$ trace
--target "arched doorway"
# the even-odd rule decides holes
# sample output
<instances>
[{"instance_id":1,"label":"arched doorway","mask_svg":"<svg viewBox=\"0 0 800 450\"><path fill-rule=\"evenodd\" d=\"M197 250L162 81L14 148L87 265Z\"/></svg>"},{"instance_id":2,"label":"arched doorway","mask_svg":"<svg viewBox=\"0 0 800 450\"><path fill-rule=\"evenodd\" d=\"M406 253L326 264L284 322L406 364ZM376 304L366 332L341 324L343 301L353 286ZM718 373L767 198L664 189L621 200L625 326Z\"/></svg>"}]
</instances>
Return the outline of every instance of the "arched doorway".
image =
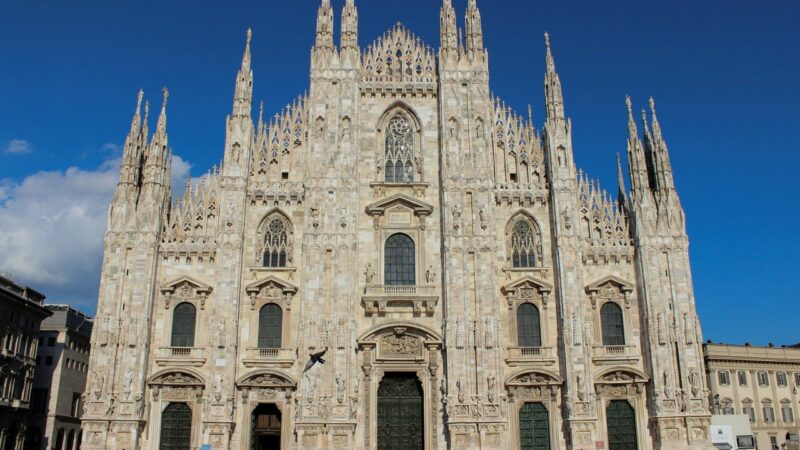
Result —
<instances>
[{"instance_id":1,"label":"arched doorway","mask_svg":"<svg viewBox=\"0 0 800 450\"><path fill-rule=\"evenodd\" d=\"M160 446L160 450L190 450L191 440L191 427L192 417L191 410L187 404L183 403L170 403L164 410L162 414Z\"/></svg>"},{"instance_id":2,"label":"arched doorway","mask_svg":"<svg viewBox=\"0 0 800 450\"><path fill-rule=\"evenodd\" d=\"M638 450L636 420L634 408L625 400L612 400L606 409L606 416L608 436L609 450Z\"/></svg>"},{"instance_id":3,"label":"arched doorway","mask_svg":"<svg viewBox=\"0 0 800 450\"><path fill-rule=\"evenodd\" d=\"M261 404L252 412L251 450L280 450L281 446L281 434L282 416L280 410L273 404Z\"/></svg>"},{"instance_id":4,"label":"arched doorway","mask_svg":"<svg viewBox=\"0 0 800 450\"><path fill-rule=\"evenodd\" d=\"M424 446L424 425L423 392L422 387L415 373L386 373L383 378L378 389L378 417L377 426L378 450L422 450Z\"/></svg>"},{"instance_id":5,"label":"arched doorway","mask_svg":"<svg viewBox=\"0 0 800 450\"><path fill-rule=\"evenodd\" d=\"M58 449L62 449L65 435L65 432L63 428L59 428L57 432L56 439L55 448ZM13 450L13 446L12 449Z\"/></svg>"},{"instance_id":6,"label":"arched doorway","mask_svg":"<svg viewBox=\"0 0 800 450\"><path fill-rule=\"evenodd\" d=\"M542 403L537 402L535 403L525 403L520 410L519 417L520 450L550 450L549 414L546 408Z\"/></svg>"}]
</instances>

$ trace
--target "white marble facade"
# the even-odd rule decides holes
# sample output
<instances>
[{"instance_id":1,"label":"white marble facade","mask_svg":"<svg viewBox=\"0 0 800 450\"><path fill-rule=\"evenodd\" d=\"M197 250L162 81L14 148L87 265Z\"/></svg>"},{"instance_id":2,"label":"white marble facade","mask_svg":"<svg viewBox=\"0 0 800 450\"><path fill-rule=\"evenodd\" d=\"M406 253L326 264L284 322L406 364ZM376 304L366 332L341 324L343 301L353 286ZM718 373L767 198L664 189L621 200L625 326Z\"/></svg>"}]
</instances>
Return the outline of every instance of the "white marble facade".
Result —
<instances>
[{"instance_id":1,"label":"white marble facade","mask_svg":"<svg viewBox=\"0 0 800 450\"><path fill-rule=\"evenodd\" d=\"M223 164L172 204L165 96L154 134L148 131L147 109L140 98L126 143L118 188L111 206L83 424L85 449L159 449L164 439L185 439L190 448L238 449L271 448L255 441L253 413L263 404L280 411L280 449L375 449L381 438L381 385L411 373L422 392L418 449L564 449L615 448L608 416L614 407L632 411L633 434L639 449L706 449L708 445L709 407L682 208L674 186L667 147L653 106L638 126L628 101L628 157L630 192L625 189L620 166L620 197L614 199L576 168L560 82L546 36L545 121L541 129L490 94L488 62L476 0L469 0L464 31L458 29L450 0L441 6L441 43L437 52L398 23L368 47L359 47L356 5L347 0L342 13L340 45L334 45L334 11L328 0L322 0L311 57L310 90L277 115L253 118L250 31L229 114ZM519 430L531 426L523 410L547 411L536 432L546 440L534 447L523 441ZM190 428L179 431L161 419L179 408ZM325 362L303 371L312 354L324 351ZM391 257L408 245L401 264ZM520 73L521 82L536 86L536 80Z\"/></svg>"}]
</instances>

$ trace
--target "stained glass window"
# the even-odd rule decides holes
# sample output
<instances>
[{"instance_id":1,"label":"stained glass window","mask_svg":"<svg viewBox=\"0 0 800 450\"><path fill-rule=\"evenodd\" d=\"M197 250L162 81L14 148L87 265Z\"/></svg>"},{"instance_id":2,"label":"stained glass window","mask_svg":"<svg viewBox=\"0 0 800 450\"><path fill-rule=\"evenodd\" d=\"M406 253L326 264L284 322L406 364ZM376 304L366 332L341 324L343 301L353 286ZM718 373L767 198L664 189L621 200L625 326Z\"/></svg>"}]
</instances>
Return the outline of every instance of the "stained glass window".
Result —
<instances>
[{"instance_id":1,"label":"stained glass window","mask_svg":"<svg viewBox=\"0 0 800 450\"><path fill-rule=\"evenodd\" d=\"M532 304L527 303L520 305L517 311L517 322L518 344L521 347L541 347L541 341L540 318L539 310Z\"/></svg>"},{"instance_id":2,"label":"stained glass window","mask_svg":"<svg viewBox=\"0 0 800 450\"><path fill-rule=\"evenodd\" d=\"M196 308L190 303L182 303L177 305L173 313L172 332L171 347L193 347L195 334Z\"/></svg>"},{"instance_id":3,"label":"stained glass window","mask_svg":"<svg viewBox=\"0 0 800 450\"><path fill-rule=\"evenodd\" d=\"M416 285L415 255L415 248L413 240L407 235L403 234L395 234L388 238L385 245L384 280L385 285Z\"/></svg>"},{"instance_id":4,"label":"stained glass window","mask_svg":"<svg viewBox=\"0 0 800 450\"><path fill-rule=\"evenodd\" d=\"M271 348L281 348L282 342L282 310L278 305L272 304L267 304L261 308L259 315L258 348L262 349Z\"/></svg>"},{"instance_id":5,"label":"stained glass window","mask_svg":"<svg viewBox=\"0 0 800 450\"><path fill-rule=\"evenodd\" d=\"M385 181L388 183L410 183L414 182L414 140L413 129L408 120L403 115L398 115L391 119L386 129L385 148Z\"/></svg>"},{"instance_id":6,"label":"stained glass window","mask_svg":"<svg viewBox=\"0 0 800 450\"><path fill-rule=\"evenodd\" d=\"M625 345L623 314L621 309L616 303L608 302L602 306L601 311L602 334L604 346L612 346Z\"/></svg>"},{"instance_id":7,"label":"stained glass window","mask_svg":"<svg viewBox=\"0 0 800 450\"><path fill-rule=\"evenodd\" d=\"M526 217L520 217L513 225L511 237L511 244L512 265L516 268L523 268L536 267L541 245L538 231L530 220Z\"/></svg>"},{"instance_id":8,"label":"stained glass window","mask_svg":"<svg viewBox=\"0 0 800 450\"><path fill-rule=\"evenodd\" d=\"M289 226L288 222L283 216L276 214L268 220L264 241L264 250L263 265L266 267L286 267L288 256L288 250Z\"/></svg>"}]
</instances>

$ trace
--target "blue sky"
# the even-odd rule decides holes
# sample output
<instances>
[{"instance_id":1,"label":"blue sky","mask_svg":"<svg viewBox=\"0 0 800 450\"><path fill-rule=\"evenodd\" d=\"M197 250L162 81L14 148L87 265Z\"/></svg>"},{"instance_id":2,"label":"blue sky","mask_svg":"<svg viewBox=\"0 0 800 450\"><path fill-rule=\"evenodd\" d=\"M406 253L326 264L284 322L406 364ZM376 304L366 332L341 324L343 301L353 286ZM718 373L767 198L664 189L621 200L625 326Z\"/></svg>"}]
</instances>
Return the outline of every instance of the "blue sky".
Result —
<instances>
[{"instance_id":1,"label":"blue sky","mask_svg":"<svg viewBox=\"0 0 800 450\"><path fill-rule=\"evenodd\" d=\"M797 85L800 62L800 2L767 0L758 4L742 1L581 1L479 0L490 57L492 90L521 113L532 103L537 124L543 120L544 32L549 30L565 94L567 114L573 118L576 163L610 190L615 191L615 153L624 151L626 134L625 94L631 95L637 108L645 107L647 98L654 95L671 152L677 187L687 213L696 297L706 337L715 341L788 344L800 342L797 319L800 240L795 230L800 216L796 194L796 168L800 163L800 90ZM170 88L169 135L179 161L175 176L201 175L222 157L225 115L230 111L234 79L240 61L246 27L252 27L256 100L264 100L267 113L273 113L306 89L317 1L250 0L237 2L142 0L134 2L27 0L4 0L0 6L0 264L0 271L43 290L53 302L69 302L93 313L97 287L105 209L116 179L116 165L139 87L157 105L162 85ZM362 48L399 20L433 46L438 46L439 0L375 1L358 0ZM461 18L467 0L453 0ZM333 0L338 22L338 11L345 0Z\"/></svg>"}]
</instances>

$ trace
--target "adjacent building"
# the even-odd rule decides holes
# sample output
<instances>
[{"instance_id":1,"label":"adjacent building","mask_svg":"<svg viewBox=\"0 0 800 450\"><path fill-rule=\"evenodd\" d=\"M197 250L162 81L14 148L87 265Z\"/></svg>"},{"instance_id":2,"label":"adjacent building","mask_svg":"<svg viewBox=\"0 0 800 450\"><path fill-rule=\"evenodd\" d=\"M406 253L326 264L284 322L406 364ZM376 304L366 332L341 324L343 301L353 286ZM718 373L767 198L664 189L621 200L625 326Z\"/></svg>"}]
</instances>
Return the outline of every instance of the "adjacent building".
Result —
<instances>
[{"instance_id":1,"label":"adjacent building","mask_svg":"<svg viewBox=\"0 0 800 450\"><path fill-rule=\"evenodd\" d=\"M38 450L41 443L41 430L29 426L31 402L38 342L38 335L42 321L52 314L44 305L45 296L31 288L20 285L8 278L0 276L0 448L7 450Z\"/></svg>"},{"instance_id":2,"label":"adjacent building","mask_svg":"<svg viewBox=\"0 0 800 450\"><path fill-rule=\"evenodd\" d=\"M704 344L704 354L708 377L708 384L712 393L714 413L722 415L744 414L748 416L755 436L758 449L777 450L783 448L783 445L796 446L800 432L800 422L797 416L800 409L800 347L759 347L747 345L709 344Z\"/></svg>"},{"instance_id":3,"label":"adjacent building","mask_svg":"<svg viewBox=\"0 0 800 450\"><path fill-rule=\"evenodd\" d=\"M321 0L311 56L309 90L276 115L260 113L253 121L253 75L250 31L235 85L232 110L225 121L224 163L173 203L166 91L152 135L141 93L124 147L119 181L110 207L83 425L83 449L357 449L649 449L708 450L711 409L703 364L702 335L696 313L684 212L675 186L666 139L652 99L639 121L635 119L632 100L620 101L620 130L627 130L628 192L621 161L616 199L577 168L576 155L602 149L573 149L572 134L581 132L569 120L551 42L545 34L543 124L537 126L531 114L519 114L491 93L488 57L477 0L468 0L465 27L460 30L451 0L429 11L431 21L440 23L440 46L435 50L399 23L364 48L358 38L358 15L354 0L344 2L339 43L334 38L334 10L329 0ZM519 82L530 85L531 96L541 91L541 79L519 71ZM523 44L519 58L533 57L534 51ZM283 71L279 57L268 64Z\"/></svg>"},{"instance_id":4,"label":"adjacent building","mask_svg":"<svg viewBox=\"0 0 800 450\"><path fill-rule=\"evenodd\" d=\"M39 338L39 351L36 357L37 365L31 401L31 425L35 425L43 434L42 449L77 450L80 446L82 435L80 427L80 418L82 410L82 397L86 384L89 362L90 340L93 322L90 317L68 305L44 305L53 314L42 322Z\"/></svg>"}]
</instances>

